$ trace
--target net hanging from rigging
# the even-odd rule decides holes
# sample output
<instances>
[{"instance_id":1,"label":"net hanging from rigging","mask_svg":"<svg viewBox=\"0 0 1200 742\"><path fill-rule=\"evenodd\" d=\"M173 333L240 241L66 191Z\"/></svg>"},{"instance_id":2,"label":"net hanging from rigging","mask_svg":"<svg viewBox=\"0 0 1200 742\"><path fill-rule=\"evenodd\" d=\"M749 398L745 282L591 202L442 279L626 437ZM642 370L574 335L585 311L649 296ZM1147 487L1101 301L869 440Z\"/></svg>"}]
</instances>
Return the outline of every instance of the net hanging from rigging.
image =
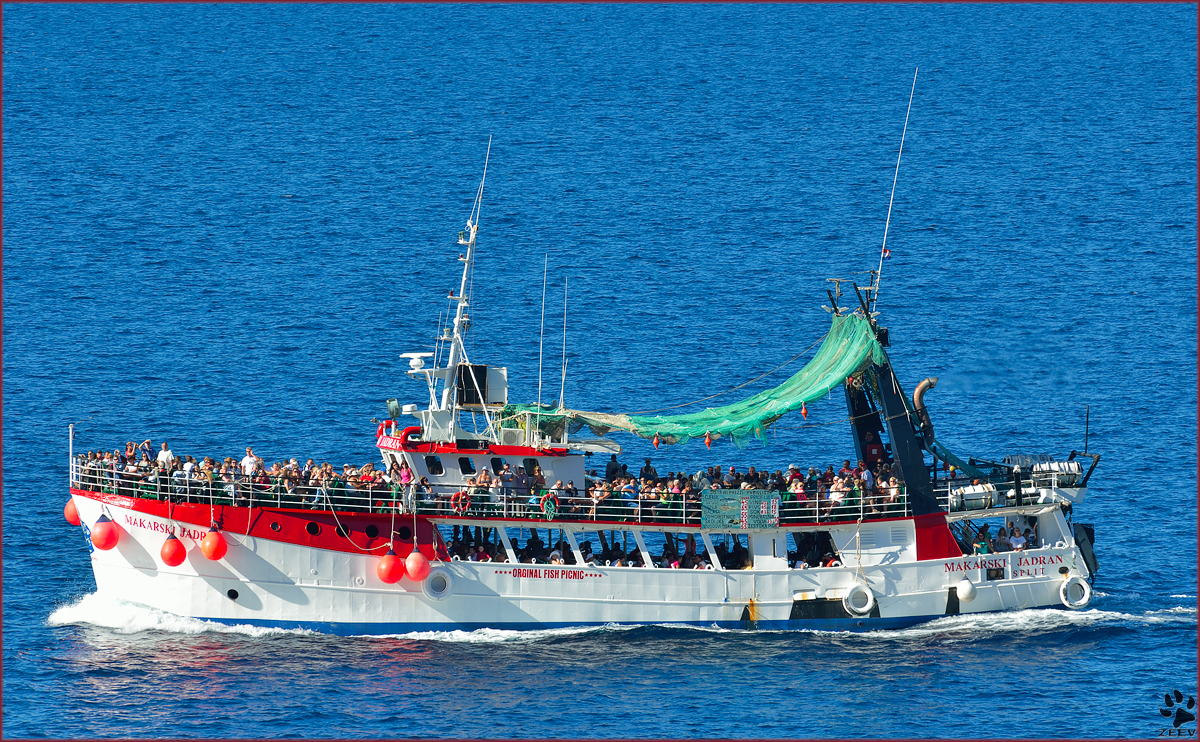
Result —
<instances>
[{"instance_id":1,"label":"net hanging from rigging","mask_svg":"<svg viewBox=\"0 0 1200 742\"><path fill-rule=\"evenodd\" d=\"M602 436L614 430L625 431L650 440L657 436L661 443L675 444L710 435L715 438L729 436L739 448L753 437L766 442L767 427L785 414L801 409L802 405L822 399L827 393L870 364L880 365L886 362L886 354L877 340L869 322L859 314L832 316L832 326L814 357L800 370L781 384L734 403L687 414L648 416L584 411L534 404L505 406L502 416L501 427L523 428L532 423L545 435L559 437L565 427L572 434L587 426L593 434Z\"/></svg>"}]
</instances>

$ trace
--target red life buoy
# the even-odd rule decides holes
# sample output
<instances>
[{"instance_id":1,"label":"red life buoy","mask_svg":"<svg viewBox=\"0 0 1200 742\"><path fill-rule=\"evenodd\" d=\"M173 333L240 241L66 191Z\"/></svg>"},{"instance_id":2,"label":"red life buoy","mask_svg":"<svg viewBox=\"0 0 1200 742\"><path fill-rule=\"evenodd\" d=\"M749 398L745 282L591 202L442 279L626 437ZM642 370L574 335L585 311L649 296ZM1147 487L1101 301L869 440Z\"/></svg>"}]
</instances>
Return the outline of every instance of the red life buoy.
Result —
<instances>
[{"instance_id":1,"label":"red life buoy","mask_svg":"<svg viewBox=\"0 0 1200 742\"><path fill-rule=\"evenodd\" d=\"M454 512L461 515L466 513L470 506L471 502L469 495L464 491L455 492L451 497L451 506Z\"/></svg>"},{"instance_id":2,"label":"red life buoy","mask_svg":"<svg viewBox=\"0 0 1200 742\"><path fill-rule=\"evenodd\" d=\"M540 500L540 505L543 513L549 517L552 517L552 513L557 513L559 509L559 502L556 496L551 492L547 492ZM552 503L553 509L548 506L548 503Z\"/></svg>"}]
</instances>

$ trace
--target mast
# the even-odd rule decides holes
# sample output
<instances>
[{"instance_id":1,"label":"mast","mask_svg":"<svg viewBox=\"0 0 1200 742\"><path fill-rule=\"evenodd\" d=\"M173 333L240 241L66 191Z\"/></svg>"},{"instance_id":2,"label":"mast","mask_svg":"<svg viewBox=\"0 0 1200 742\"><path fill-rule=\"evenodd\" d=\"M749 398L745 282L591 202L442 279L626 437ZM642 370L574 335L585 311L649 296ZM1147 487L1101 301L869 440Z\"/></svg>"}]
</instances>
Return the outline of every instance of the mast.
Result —
<instances>
[{"instance_id":1,"label":"mast","mask_svg":"<svg viewBox=\"0 0 1200 742\"><path fill-rule=\"evenodd\" d=\"M451 294L451 300L457 303L449 346L446 358L445 373L440 410L444 411L456 408L455 394L457 366L466 359L464 337L470 326L470 321L467 313L470 302L470 279L473 268L477 232L488 162L490 158L491 137L489 141L483 174L472 209L464 230L460 234L458 244L466 246L465 255L461 258L464 264L458 295ZM452 439L457 424L456 415L451 414L449 422L449 431Z\"/></svg>"}]
</instances>

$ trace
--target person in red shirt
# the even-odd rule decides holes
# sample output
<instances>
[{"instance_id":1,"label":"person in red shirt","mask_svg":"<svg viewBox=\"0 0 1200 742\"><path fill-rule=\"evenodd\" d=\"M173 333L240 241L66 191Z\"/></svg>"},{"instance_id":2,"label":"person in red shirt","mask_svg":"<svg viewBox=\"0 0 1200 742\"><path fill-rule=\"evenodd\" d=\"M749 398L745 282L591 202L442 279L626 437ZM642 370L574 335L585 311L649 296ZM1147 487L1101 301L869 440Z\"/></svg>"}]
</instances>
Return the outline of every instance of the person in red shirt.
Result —
<instances>
[{"instance_id":1,"label":"person in red shirt","mask_svg":"<svg viewBox=\"0 0 1200 742\"><path fill-rule=\"evenodd\" d=\"M882 461L884 457L884 449L882 443L876 440L873 432L867 431L864 436L863 447L864 460L870 464L876 464Z\"/></svg>"},{"instance_id":2,"label":"person in red shirt","mask_svg":"<svg viewBox=\"0 0 1200 742\"><path fill-rule=\"evenodd\" d=\"M837 475L841 477L850 476L855 474L855 470L850 464L850 460L844 460L843 467L839 471Z\"/></svg>"},{"instance_id":3,"label":"person in red shirt","mask_svg":"<svg viewBox=\"0 0 1200 742\"><path fill-rule=\"evenodd\" d=\"M826 488L831 484L836 475L833 469L832 465L828 465L827 469L819 475L819 481L824 484Z\"/></svg>"}]
</instances>

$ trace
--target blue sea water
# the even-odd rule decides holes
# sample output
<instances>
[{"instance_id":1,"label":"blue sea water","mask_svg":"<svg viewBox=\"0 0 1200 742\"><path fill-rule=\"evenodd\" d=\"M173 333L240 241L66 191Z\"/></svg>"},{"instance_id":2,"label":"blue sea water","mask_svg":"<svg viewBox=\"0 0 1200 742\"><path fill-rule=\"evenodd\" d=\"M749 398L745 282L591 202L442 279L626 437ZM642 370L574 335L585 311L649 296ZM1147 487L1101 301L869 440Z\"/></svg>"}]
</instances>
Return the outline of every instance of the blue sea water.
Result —
<instances>
[{"instance_id":1,"label":"blue sea water","mask_svg":"<svg viewBox=\"0 0 1200 742\"><path fill-rule=\"evenodd\" d=\"M1169 689L1196 695L1196 5L347 5L9 4L4 6L3 735L10 737L1146 737L1168 724L1158 712ZM64 523L68 422L84 450L166 438L177 453L231 455L250 444L267 459L376 460L372 434L388 397L422 401L398 353L428 349L459 272L457 240L493 140L480 229L472 359L508 366L513 401L536 400L543 259L549 262L544 399L559 395L564 281L568 282L565 401L576 408L636 412L686 403L749 381L802 351L825 332L828 276L867 281L878 260L914 69L919 68L890 223L879 305L900 380L942 379L927 399L940 438L962 455L1059 454L1087 447L1103 456L1076 520L1095 523L1101 569L1089 609L946 618L905 631L861 634L718 631L667 626L353 637L221 627L99 598L78 533ZM839 398L775 425L769 445L665 448L621 437L628 463L653 455L661 470L709 465L825 465L851 455ZM799 366L795 364L718 400L767 388Z\"/></svg>"}]
</instances>

